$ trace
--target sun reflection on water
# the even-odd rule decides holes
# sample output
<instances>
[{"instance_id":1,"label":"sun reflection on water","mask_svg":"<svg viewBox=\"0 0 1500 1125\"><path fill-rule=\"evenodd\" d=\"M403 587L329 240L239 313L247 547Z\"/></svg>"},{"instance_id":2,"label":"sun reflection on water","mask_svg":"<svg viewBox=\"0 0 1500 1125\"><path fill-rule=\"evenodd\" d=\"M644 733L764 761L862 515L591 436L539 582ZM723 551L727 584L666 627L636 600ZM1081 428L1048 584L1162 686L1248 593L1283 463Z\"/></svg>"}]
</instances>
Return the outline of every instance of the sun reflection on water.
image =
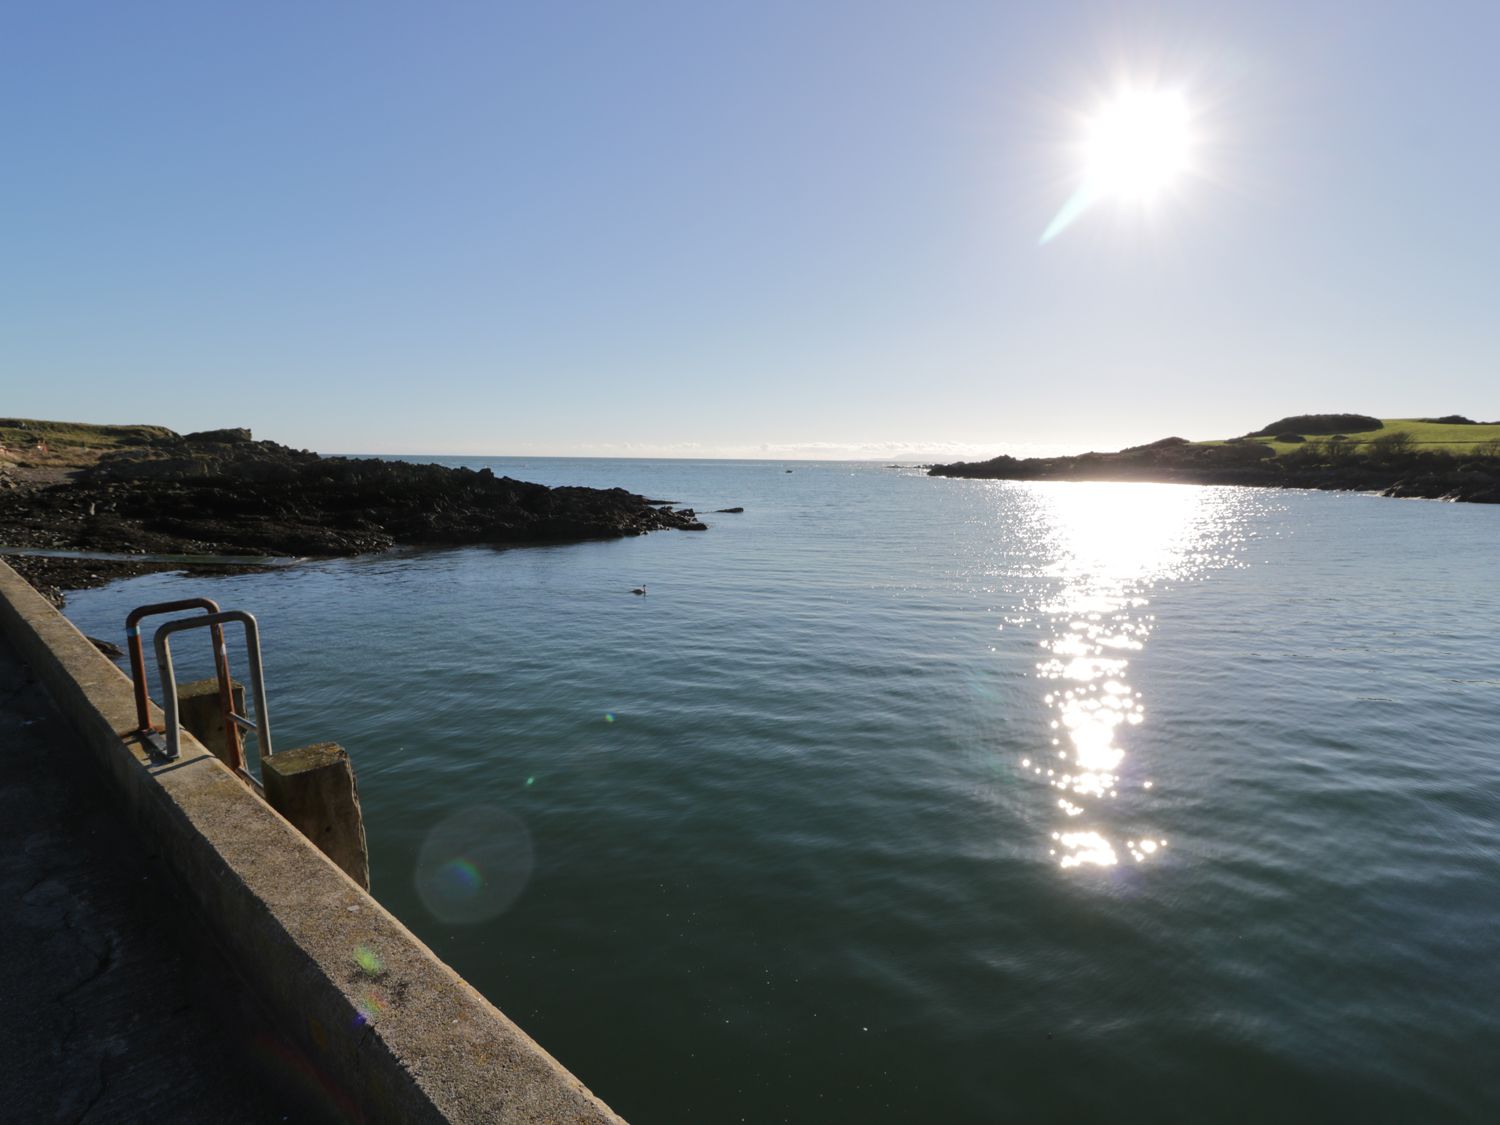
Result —
<instances>
[{"instance_id":1,"label":"sun reflection on water","mask_svg":"<svg viewBox=\"0 0 1500 1125\"><path fill-rule=\"evenodd\" d=\"M1238 537L1232 491L1177 485L1121 483L1067 483L1030 485L1035 536L1051 560L1044 572L1050 594L1036 607L1036 623L1044 633L1035 675L1048 685L1041 701L1052 712L1045 745L1019 761L1024 774L1052 789L1059 829L1052 831L1049 852L1061 868L1114 867L1125 857L1138 864L1159 857L1167 841L1142 826L1151 811L1142 801L1154 781L1130 775L1122 733L1146 721L1146 704L1129 679L1131 659L1148 644L1156 618L1145 610L1157 585L1189 579L1229 562Z\"/></svg>"}]
</instances>

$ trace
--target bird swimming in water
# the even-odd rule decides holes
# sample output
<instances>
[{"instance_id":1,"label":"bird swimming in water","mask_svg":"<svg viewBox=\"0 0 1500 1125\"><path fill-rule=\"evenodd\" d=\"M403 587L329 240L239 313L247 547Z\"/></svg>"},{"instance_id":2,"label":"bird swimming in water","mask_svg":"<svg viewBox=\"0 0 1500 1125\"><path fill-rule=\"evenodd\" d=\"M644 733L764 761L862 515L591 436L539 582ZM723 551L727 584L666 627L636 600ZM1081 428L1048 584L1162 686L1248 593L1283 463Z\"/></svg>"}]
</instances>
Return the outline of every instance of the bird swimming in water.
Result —
<instances>
[{"instance_id":1,"label":"bird swimming in water","mask_svg":"<svg viewBox=\"0 0 1500 1125\"><path fill-rule=\"evenodd\" d=\"M639 595L643 596L646 595L647 591L645 584L640 585L642 586L632 588L630 592L635 595Z\"/></svg>"}]
</instances>

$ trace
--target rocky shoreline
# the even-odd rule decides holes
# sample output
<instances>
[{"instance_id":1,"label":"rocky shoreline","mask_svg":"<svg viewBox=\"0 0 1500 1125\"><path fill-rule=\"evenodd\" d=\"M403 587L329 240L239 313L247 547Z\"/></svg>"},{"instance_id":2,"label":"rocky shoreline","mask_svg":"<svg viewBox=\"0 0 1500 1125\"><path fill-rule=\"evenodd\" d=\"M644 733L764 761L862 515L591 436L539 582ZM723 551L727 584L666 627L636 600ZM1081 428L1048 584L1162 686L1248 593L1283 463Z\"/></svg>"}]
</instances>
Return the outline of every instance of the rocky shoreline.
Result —
<instances>
[{"instance_id":1,"label":"rocky shoreline","mask_svg":"<svg viewBox=\"0 0 1500 1125\"><path fill-rule=\"evenodd\" d=\"M987 461L932 465L927 472L934 476L1013 480L1121 481L1231 485L1263 487L1376 492L1383 496L1500 504L1500 457L1402 450L1353 453L1333 443L1308 442L1308 448L1277 456L1266 445L1244 439L1213 445L1193 444L1181 438L1168 439L1111 453L1087 453L1075 456L1019 459L1004 455Z\"/></svg>"},{"instance_id":2,"label":"rocky shoreline","mask_svg":"<svg viewBox=\"0 0 1500 1125\"><path fill-rule=\"evenodd\" d=\"M89 458L50 474L7 472L0 476L0 544L13 547L136 554L332 557L379 551L395 546L513 545L573 542L638 535L659 530L705 530L693 509L676 509L622 489L552 488L478 470L372 459L331 458L253 438L248 430L224 430L180 436L171 434ZM10 555L5 560L59 604L63 589L80 588L152 570L184 569L183 562L117 561ZM187 569L221 572L259 569L254 563L192 564Z\"/></svg>"}]
</instances>

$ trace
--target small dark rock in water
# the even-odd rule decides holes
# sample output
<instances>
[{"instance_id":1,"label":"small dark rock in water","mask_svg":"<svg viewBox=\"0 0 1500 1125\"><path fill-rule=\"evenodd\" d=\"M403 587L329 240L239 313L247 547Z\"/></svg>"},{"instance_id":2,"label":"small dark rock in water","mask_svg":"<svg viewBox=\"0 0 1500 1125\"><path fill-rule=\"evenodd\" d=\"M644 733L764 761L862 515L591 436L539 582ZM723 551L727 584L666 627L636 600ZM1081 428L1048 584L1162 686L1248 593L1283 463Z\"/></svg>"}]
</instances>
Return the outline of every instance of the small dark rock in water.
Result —
<instances>
[{"instance_id":1,"label":"small dark rock in water","mask_svg":"<svg viewBox=\"0 0 1500 1125\"><path fill-rule=\"evenodd\" d=\"M738 507L731 507L715 510L716 514L738 514L743 513L745 508L736 506Z\"/></svg>"},{"instance_id":2,"label":"small dark rock in water","mask_svg":"<svg viewBox=\"0 0 1500 1125\"><path fill-rule=\"evenodd\" d=\"M88 636L87 639L103 654L113 659L121 658L126 654L120 647L112 642Z\"/></svg>"}]
</instances>

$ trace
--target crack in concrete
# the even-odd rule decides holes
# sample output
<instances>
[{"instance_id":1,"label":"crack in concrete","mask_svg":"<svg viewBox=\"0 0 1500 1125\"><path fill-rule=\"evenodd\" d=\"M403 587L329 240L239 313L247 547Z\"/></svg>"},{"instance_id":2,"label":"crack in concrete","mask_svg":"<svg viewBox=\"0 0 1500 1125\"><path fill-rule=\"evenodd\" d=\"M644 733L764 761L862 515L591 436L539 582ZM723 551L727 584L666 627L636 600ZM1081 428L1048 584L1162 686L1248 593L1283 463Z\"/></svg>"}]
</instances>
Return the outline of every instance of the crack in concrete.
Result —
<instances>
[{"instance_id":1,"label":"crack in concrete","mask_svg":"<svg viewBox=\"0 0 1500 1125\"><path fill-rule=\"evenodd\" d=\"M83 1027L83 1006L73 1003L75 995L107 974L115 963L117 946L114 936L105 932L102 949L95 947L86 939L89 931L79 925L79 916L83 911L80 903L77 909L65 911L63 918L63 930L95 958L95 965L85 976L53 997L67 1018L60 1039L60 1052L66 1057L75 1051L74 1042ZM82 1121L103 1097L108 1085L106 1069L108 1058L104 1044L85 1044L82 1049L86 1053L97 1053L98 1086L83 1110L74 1120L75 1124Z\"/></svg>"},{"instance_id":2,"label":"crack in concrete","mask_svg":"<svg viewBox=\"0 0 1500 1125\"><path fill-rule=\"evenodd\" d=\"M51 874L46 874L37 878L23 891L17 897L17 901L24 904L31 905L28 901L31 895L40 887L52 878Z\"/></svg>"},{"instance_id":3,"label":"crack in concrete","mask_svg":"<svg viewBox=\"0 0 1500 1125\"><path fill-rule=\"evenodd\" d=\"M77 992L102 977L111 967L115 959L116 942L112 936L106 935L103 950L95 950L79 937L79 944L95 955L96 961L95 967L83 978L55 997L61 1003L66 1004ZM71 930L77 929L71 914L65 918L65 927Z\"/></svg>"},{"instance_id":4,"label":"crack in concrete","mask_svg":"<svg viewBox=\"0 0 1500 1125\"><path fill-rule=\"evenodd\" d=\"M98 1065L97 1088L81 1111L71 1120L70 1125L82 1125L88 1117L99 1104L107 1091L109 1084L105 1059L101 1057Z\"/></svg>"}]
</instances>

